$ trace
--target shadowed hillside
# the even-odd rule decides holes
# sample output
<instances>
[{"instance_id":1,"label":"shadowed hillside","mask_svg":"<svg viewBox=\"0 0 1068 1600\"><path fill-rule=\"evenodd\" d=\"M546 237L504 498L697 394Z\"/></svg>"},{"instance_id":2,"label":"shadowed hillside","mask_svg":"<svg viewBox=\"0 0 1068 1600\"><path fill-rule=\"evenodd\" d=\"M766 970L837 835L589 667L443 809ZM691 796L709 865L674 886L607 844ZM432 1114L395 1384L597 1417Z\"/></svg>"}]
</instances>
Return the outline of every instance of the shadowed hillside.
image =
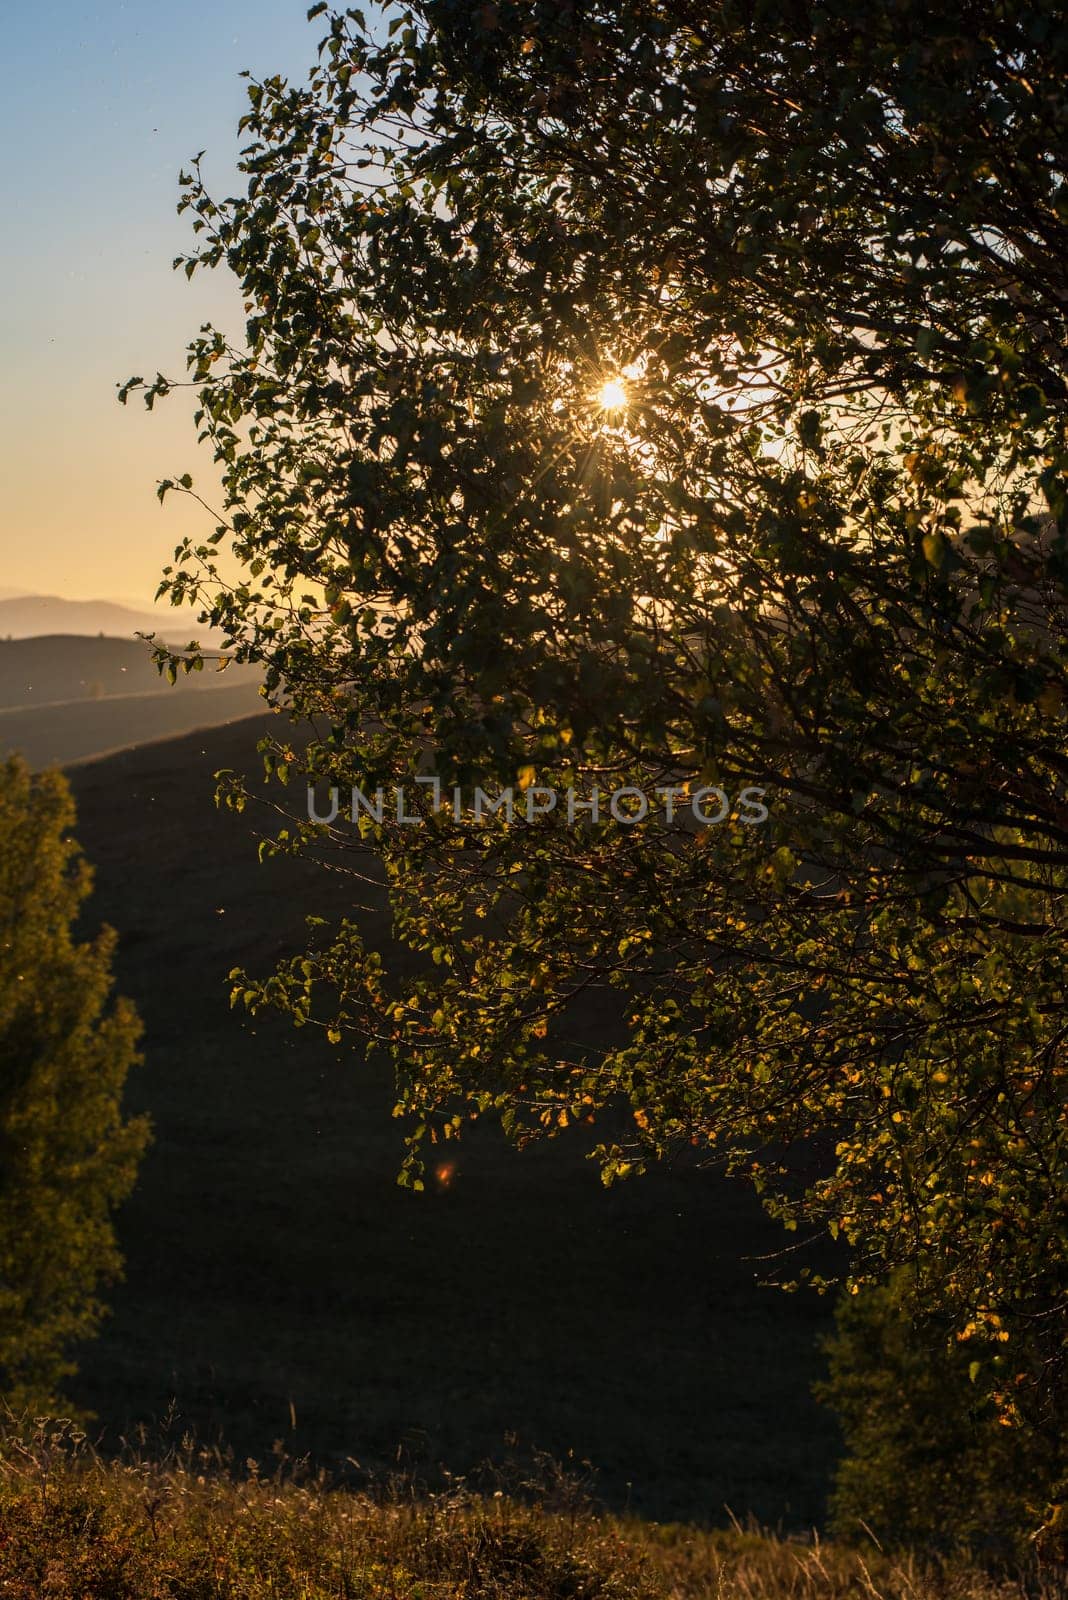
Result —
<instances>
[{"instance_id":1,"label":"shadowed hillside","mask_svg":"<svg viewBox=\"0 0 1068 1600\"><path fill-rule=\"evenodd\" d=\"M203 671L179 675L173 687L156 670L150 647L144 641L122 638L70 635L47 635L0 641L0 709L40 706L56 702L165 691L171 686L176 691L232 688L240 683L258 684L262 676L260 668L230 663L220 672L217 662L206 661Z\"/></svg>"},{"instance_id":2,"label":"shadowed hillside","mask_svg":"<svg viewBox=\"0 0 1068 1600\"><path fill-rule=\"evenodd\" d=\"M142 640L60 635L0 641L0 756L16 750L35 768L70 763L247 716L261 706L259 668L232 663L222 671L208 659L200 672L180 673L172 686L156 671L149 646Z\"/></svg>"},{"instance_id":3,"label":"shadowed hillside","mask_svg":"<svg viewBox=\"0 0 1068 1600\"><path fill-rule=\"evenodd\" d=\"M659 1517L723 1518L723 1506L796 1525L820 1516L834 1430L807 1392L820 1367L814 1342L830 1321L827 1302L757 1287L784 1239L748 1193L702 1171L676 1168L606 1192L573 1141L518 1154L488 1129L460 1146L456 1170L421 1196L395 1186L402 1142L384 1070L278 1022L249 1022L229 1009L226 974L238 962L260 971L300 940L304 915L355 911L368 892L304 861L257 863L252 819L215 810L212 771L226 765L254 771L258 718L96 761L73 772L81 840L98 873L91 913L121 930L116 979L146 1019L146 1065L132 1080L132 1104L151 1110L156 1132L137 1191L119 1219L128 1272L101 1340L84 1352L76 1398L114 1429L163 1414L171 1397L200 1430L218 1430L242 1453L268 1450L276 1439L336 1465L351 1455L367 1466L390 1461L400 1446L429 1472L440 1461L456 1472L531 1445L593 1461L607 1499ZM358 913L373 937L387 932L380 904Z\"/></svg>"},{"instance_id":4,"label":"shadowed hillside","mask_svg":"<svg viewBox=\"0 0 1068 1600\"><path fill-rule=\"evenodd\" d=\"M63 765L248 716L261 702L255 682L239 682L206 694L175 694L169 686L154 692L61 702L42 707L0 710L0 756L17 750L35 770L54 763Z\"/></svg>"}]
</instances>

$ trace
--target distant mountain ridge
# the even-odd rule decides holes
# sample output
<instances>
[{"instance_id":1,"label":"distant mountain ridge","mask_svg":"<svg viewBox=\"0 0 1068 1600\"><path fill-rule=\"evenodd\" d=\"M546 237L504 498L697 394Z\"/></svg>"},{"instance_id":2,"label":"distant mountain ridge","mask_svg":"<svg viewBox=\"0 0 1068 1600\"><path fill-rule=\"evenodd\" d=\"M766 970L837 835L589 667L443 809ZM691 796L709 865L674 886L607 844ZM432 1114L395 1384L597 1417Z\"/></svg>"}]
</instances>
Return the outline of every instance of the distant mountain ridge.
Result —
<instances>
[{"instance_id":1,"label":"distant mountain ridge","mask_svg":"<svg viewBox=\"0 0 1068 1600\"><path fill-rule=\"evenodd\" d=\"M154 632L165 642L184 644L195 638L204 644L218 644L220 636L214 631L197 626L192 610L176 608L154 612L148 610L138 611L114 601L104 600L69 600L58 596L13 594L0 590L0 621L0 638L22 639L44 635L105 635L109 637L130 639L138 632Z\"/></svg>"}]
</instances>

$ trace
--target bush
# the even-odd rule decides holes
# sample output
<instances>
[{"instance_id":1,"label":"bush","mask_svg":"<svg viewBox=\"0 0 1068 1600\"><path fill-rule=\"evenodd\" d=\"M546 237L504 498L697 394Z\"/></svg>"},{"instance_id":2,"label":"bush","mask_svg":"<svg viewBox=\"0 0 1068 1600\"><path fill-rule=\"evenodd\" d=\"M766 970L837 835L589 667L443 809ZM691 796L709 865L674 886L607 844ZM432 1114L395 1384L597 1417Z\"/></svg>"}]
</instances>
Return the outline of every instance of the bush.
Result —
<instances>
[{"instance_id":1,"label":"bush","mask_svg":"<svg viewBox=\"0 0 1068 1600\"><path fill-rule=\"evenodd\" d=\"M46 1408L72 1367L70 1346L94 1331L104 1310L97 1290L121 1271L111 1214L132 1187L148 1132L145 1118L124 1119L120 1105L128 1070L138 1059L139 1020L132 1006L121 998L109 1006L114 935L108 928L86 943L74 940L71 927L92 885L90 872L69 832L75 816L66 778L56 771L34 776L19 757L0 765L0 1391L12 1404Z\"/></svg>"},{"instance_id":2,"label":"bush","mask_svg":"<svg viewBox=\"0 0 1068 1600\"><path fill-rule=\"evenodd\" d=\"M887 1284L841 1298L835 1333L826 1343L830 1373L816 1393L838 1413L846 1448L837 1472L831 1507L833 1531L845 1537L866 1530L888 1547L918 1546L939 1552L967 1551L999 1563L1024 1561L1031 1551L1030 1534L1042 1522L1045 1506L1044 1488L1051 1476L1050 1446L1028 1428L1003 1426L970 1348L949 1340L945 1328L916 1308L909 1272L900 1272Z\"/></svg>"}]
</instances>

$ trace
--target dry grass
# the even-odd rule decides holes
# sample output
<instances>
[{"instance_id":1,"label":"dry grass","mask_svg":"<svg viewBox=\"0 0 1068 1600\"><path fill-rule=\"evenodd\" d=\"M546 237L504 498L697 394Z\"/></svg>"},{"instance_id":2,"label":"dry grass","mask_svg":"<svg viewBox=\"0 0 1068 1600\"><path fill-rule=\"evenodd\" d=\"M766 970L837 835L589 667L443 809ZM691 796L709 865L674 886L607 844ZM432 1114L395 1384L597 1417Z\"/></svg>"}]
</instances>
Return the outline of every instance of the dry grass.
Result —
<instances>
[{"instance_id":1,"label":"dry grass","mask_svg":"<svg viewBox=\"0 0 1068 1600\"><path fill-rule=\"evenodd\" d=\"M4 1600L537 1600L845 1600L1007 1600L1024 1593L1020 1585L992 1581L964 1568L925 1569L882 1552L777 1538L744 1528L710 1531L596 1515L581 1484L550 1468L537 1481L480 1494L463 1482L432 1496L397 1478L358 1493L303 1476L299 1463L282 1462L269 1478L250 1465L239 1475L217 1452L200 1451L188 1440L157 1461L129 1448L121 1460L103 1461L71 1425L41 1422L31 1429L9 1427L0 1442L0 1597Z\"/></svg>"}]
</instances>

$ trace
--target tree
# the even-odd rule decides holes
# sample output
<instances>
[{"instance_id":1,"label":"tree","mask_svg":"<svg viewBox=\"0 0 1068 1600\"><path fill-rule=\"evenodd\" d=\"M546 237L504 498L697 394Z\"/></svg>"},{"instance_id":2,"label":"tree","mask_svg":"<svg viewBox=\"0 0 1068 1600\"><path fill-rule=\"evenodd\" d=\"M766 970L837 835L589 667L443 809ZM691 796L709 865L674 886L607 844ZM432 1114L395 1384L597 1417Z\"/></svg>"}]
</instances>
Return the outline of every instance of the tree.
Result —
<instances>
[{"instance_id":1,"label":"tree","mask_svg":"<svg viewBox=\"0 0 1068 1600\"><path fill-rule=\"evenodd\" d=\"M324 841L382 858L401 936L429 960L401 993L352 925L311 931L311 948L267 979L239 976L234 998L387 1047L417 1148L492 1113L521 1141L625 1107L598 1153L609 1180L687 1144L754 1182L788 1227L828 1228L852 1244L854 1289L908 1260L922 1300L988 1375L1004 1421L1065 1437L1068 1257L1062 937L1068 844L1066 709L1065 26L1053 4L892 5L862 19L841 0L789 6L673 0L465 5L427 0L405 12L331 14L318 65L301 88L276 78L249 85L243 195L216 200L193 167L182 200L203 240L183 269L224 265L239 278L248 318L243 341L206 327L189 348L199 427L222 467L225 499L208 538L183 542L163 589L200 606L314 730L310 745L267 740L267 770L375 792L432 772L446 785L640 790L648 816L572 827L562 805L510 822L420 800L426 826L367 816L326 829L297 814L267 849ZM566 1042L572 1004L596 986L618 990L622 1036L595 1052ZM732 816L717 828L678 827L664 786L722 789ZM767 825L747 823L743 789L765 790ZM173 384L128 381L151 404Z\"/></svg>"},{"instance_id":2,"label":"tree","mask_svg":"<svg viewBox=\"0 0 1068 1600\"><path fill-rule=\"evenodd\" d=\"M121 1271L111 1214L132 1187L148 1134L146 1118L123 1118L120 1102L128 1070L136 1063L139 1022L132 1006L121 998L108 1008L114 935L106 928L93 941L77 942L71 928L90 887L90 872L69 833L75 817L69 786L58 770L33 776L18 757L0 766L0 1315L0 1392L11 1406L44 1408L56 1403L58 1386L74 1370L69 1348L95 1331L103 1312L99 1287Z\"/></svg>"},{"instance_id":3,"label":"tree","mask_svg":"<svg viewBox=\"0 0 1068 1600\"><path fill-rule=\"evenodd\" d=\"M966 1348L945 1339L945 1329L929 1324L929 1314L916 1313L908 1268L902 1268L888 1282L840 1300L835 1334L828 1342L829 1376L816 1393L838 1413L845 1444L831 1501L831 1528L840 1536L874 1535L884 1547L926 1547L947 1555L966 1553L1019 1569L1030 1565L1030 1537L1041 1514L1052 1465L1040 1439L1024 1429L1003 1427L986 1387L978 1381Z\"/></svg>"}]
</instances>

